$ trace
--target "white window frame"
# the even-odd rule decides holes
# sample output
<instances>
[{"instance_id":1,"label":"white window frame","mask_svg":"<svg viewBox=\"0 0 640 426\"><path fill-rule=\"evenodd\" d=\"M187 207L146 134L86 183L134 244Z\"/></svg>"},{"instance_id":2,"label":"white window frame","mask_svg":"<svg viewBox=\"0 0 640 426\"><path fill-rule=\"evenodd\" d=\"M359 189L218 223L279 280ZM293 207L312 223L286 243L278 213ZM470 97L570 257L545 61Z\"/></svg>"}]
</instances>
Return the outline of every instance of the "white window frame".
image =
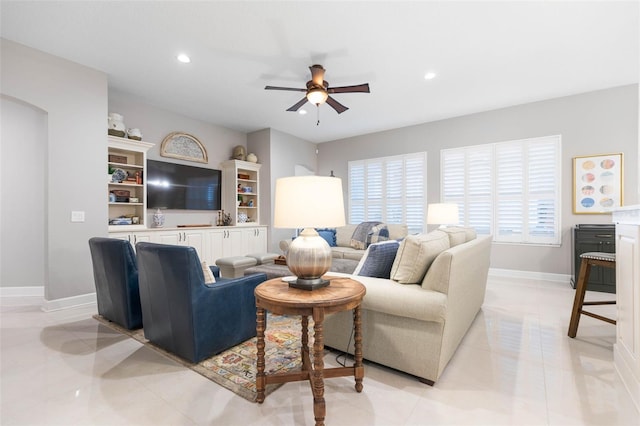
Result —
<instances>
[{"instance_id":1,"label":"white window frame","mask_svg":"<svg viewBox=\"0 0 640 426\"><path fill-rule=\"evenodd\" d=\"M440 162L441 170L441 202L459 204L461 225L475 227L479 234L492 234L495 243L560 246L562 241L561 224L561 186L562 180L561 157L561 135L547 136L441 150ZM548 161L538 153L545 143L552 156ZM529 176L536 173L539 179L531 181ZM543 178L551 174L551 180Z\"/></svg>"},{"instance_id":2,"label":"white window frame","mask_svg":"<svg viewBox=\"0 0 640 426\"><path fill-rule=\"evenodd\" d=\"M349 191L348 223L359 223L363 221L378 221L391 224L407 224L410 233L423 232L426 228L427 160L427 152L418 152L409 154L352 161L348 161ZM395 188L391 197L389 193L391 184ZM380 185L372 185L375 180ZM411 168L412 164L420 169ZM393 175L399 172L401 176ZM398 162L402 163L398 169Z\"/></svg>"}]
</instances>

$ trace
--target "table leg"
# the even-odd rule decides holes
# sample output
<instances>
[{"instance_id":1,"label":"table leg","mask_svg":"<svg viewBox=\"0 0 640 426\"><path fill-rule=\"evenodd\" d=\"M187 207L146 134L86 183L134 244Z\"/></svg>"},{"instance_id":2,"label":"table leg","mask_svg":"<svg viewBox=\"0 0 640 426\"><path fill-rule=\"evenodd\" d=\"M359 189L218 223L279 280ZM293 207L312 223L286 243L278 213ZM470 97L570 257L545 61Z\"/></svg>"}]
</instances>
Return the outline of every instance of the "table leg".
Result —
<instances>
[{"instance_id":1,"label":"table leg","mask_svg":"<svg viewBox=\"0 0 640 426\"><path fill-rule=\"evenodd\" d=\"M362 326L360 305L353 310L354 324L354 335L355 347L354 353L355 363L354 367L355 385L356 392L361 392L363 388L363 384L362 383L364 375L362 343L362 334L361 327Z\"/></svg>"},{"instance_id":2,"label":"table leg","mask_svg":"<svg viewBox=\"0 0 640 426\"><path fill-rule=\"evenodd\" d=\"M324 308L313 308L314 332L314 353L313 362L314 368L311 375L312 390L314 398L314 413L316 426L324 426L324 421L326 413L326 409L324 395L324 364L323 357L324 353L323 332Z\"/></svg>"},{"instance_id":3,"label":"table leg","mask_svg":"<svg viewBox=\"0 0 640 426\"><path fill-rule=\"evenodd\" d=\"M266 324L265 309L258 307L257 310L256 331L257 335L257 371L256 380L257 400L258 404L264 402L265 396L265 339L264 341Z\"/></svg>"},{"instance_id":4,"label":"table leg","mask_svg":"<svg viewBox=\"0 0 640 426\"><path fill-rule=\"evenodd\" d=\"M308 334L308 325L309 319L307 315L302 315L301 318L301 359L303 362L302 370L310 370L310 365L308 365L307 360L309 360L309 348L308 341L309 343Z\"/></svg>"}]
</instances>

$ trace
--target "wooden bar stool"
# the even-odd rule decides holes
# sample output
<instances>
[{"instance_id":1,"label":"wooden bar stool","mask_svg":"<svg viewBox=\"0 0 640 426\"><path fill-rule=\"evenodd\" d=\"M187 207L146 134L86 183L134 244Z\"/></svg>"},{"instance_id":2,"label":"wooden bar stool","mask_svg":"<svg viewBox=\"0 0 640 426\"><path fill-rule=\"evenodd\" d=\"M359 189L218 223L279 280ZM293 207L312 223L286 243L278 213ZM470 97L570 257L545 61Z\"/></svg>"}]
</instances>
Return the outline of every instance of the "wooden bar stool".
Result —
<instances>
[{"instance_id":1,"label":"wooden bar stool","mask_svg":"<svg viewBox=\"0 0 640 426\"><path fill-rule=\"evenodd\" d=\"M615 301L601 301L585 302L584 299L591 268L594 265L610 268L616 268L616 262L615 253L593 252L588 252L580 255L581 259L581 263L572 312L568 333L568 336L572 338L576 336L581 313L588 316L616 325L616 320L586 311L582 309L584 305L606 305L615 304Z\"/></svg>"}]
</instances>

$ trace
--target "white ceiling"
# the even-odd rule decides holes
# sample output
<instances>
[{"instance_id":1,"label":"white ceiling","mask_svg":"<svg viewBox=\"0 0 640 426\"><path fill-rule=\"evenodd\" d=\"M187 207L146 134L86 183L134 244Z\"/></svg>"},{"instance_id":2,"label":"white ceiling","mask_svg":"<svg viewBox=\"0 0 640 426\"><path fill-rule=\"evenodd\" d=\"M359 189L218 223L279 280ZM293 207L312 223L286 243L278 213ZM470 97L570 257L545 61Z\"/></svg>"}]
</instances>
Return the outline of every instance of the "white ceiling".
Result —
<instances>
[{"instance_id":1,"label":"white ceiling","mask_svg":"<svg viewBox=\"0 0 640 426\"><path fill-rule=\"evenodd\" d=\"M1 0L1 36L107 73L110 89L137 95L143 102L232 129L248 132L270 127L316 143L524 103L639 82L639 10L638 1L618 2L492 2L478 1L370 2L184 1L162 2L41 2ZM371 94L336 94L335 99L351 108L340 116L327 105L320 106L320 125L316 127L316 108L307 104L305 116L285 110L302 98L302 92L264 91L264 85L302 87L310 77L308 66L320 62L327 70L325 77L332 87L369 82ZM175 58L180 51L191 55L191 64L179 64ZM435 71L438 77L428 81L423 78L426 71Z\"/></svg>"}]
</instances>

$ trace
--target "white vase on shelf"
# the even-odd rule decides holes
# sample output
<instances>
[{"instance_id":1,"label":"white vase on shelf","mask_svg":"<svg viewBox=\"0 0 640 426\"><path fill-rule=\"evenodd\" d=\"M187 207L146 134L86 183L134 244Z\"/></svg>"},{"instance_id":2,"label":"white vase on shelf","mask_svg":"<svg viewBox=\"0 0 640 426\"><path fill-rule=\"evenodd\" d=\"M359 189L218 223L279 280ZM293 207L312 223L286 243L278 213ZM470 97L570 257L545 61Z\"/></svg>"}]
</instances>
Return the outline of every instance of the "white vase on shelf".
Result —
<instances>
[{"instance_id":1,"label":"white vase on shelf","mask_svg":"<svg viewBox=\"0 0 640 426\"><path fill-rule=\"evenodd\" d=\"M155 227L159 228L164 226L165 221L165 217L159 207L153 215L153 221L154 227Z\"/></svg>"}]
</instances>

